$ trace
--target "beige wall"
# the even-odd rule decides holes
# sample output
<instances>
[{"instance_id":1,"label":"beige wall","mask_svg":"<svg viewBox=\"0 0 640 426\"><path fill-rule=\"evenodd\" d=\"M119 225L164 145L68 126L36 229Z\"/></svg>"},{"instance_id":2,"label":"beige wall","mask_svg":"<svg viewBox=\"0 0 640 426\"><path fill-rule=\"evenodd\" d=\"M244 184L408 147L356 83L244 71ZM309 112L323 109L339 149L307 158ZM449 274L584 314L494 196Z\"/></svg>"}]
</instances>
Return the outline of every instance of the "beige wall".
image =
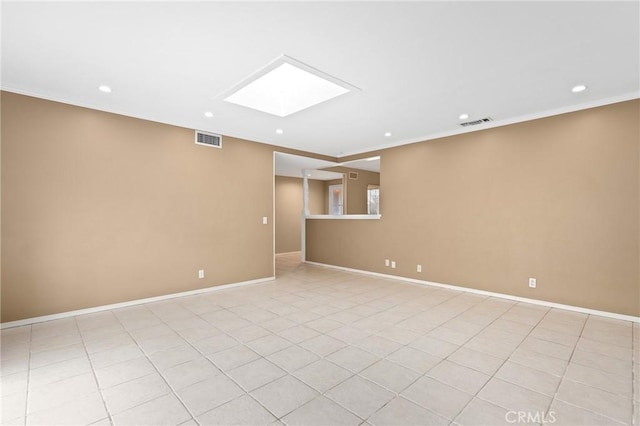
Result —
<instances>
[{"instance_id":1,"label":"beige wall","mask_svg":"<svg viewBox=\"0 0 640 426\"><path fill-rule=\"evenodd\" d=\"M275 239L276 253L283 253L301 251L301 218L303 207L303 179L290 177L275 176ZM309 209L311 214L324 214L325 204L323 195L324 189L324 185L322 181L312 180L308 180L309 192Z\"/></svg>"},{"instance_id":2,"label":"beige wall","mask_svg":"<svg viewBox=\"0 0 640 426\"><path fill-rule=\"evenodd\" d=\"M636 100L582 111L389 149L381 152L381 220L308 220L306 259L318 262L468 287L630 315L640 315L639 186L640 102ZM397 260L397 270L384 267L384 258ZM527 284L529 276L537 278L537 289L530 289ZM423 265L423 273L416 273L416 264Z\"/></svg>"},{"instance_id":3,"label":"beige wall","mask_svg":"<svg viewBox=\"0 0 640 426\"><path fill-rule=\"evenodd\" d=\"M366 171L360 170L350 169L345 171L347 177L346 178L347 210L347 214L368 214L368 185L380 185L380 173ZM358 173L358 179L355 180L348 178L348 171L353 171Z\"/></svg>"},{"instance_id":4,"label":"beige wall","mask_svg":"<svg viewBox=\"0 0 640 426\"><path fill-rule=\"evenodd\" d=\"M218 285L273 276L273 229L271 225L273 196L273 147L225 136L222 150L195 145L193 130L2 92L2 322ZM205 269L206 279L197 279L197 269ZM262 225L262 216L269 216L269 225Z\"/></svg>"}]
</instances>

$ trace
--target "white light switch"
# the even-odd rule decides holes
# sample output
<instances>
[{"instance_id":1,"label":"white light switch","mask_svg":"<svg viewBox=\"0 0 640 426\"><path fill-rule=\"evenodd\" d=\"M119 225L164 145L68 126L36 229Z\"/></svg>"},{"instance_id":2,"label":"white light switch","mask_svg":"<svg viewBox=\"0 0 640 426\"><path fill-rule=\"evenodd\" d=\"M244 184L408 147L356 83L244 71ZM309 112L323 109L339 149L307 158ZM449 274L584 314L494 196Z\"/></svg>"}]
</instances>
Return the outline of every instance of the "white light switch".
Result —
<instances>
[{"instance_id":1,"label":"white light switch","mask_svg":"<svg viewBox=\"0 0 640 426\"><path fill-rule=\"evenodd\" d=\"M265 215L262 219L262 221L263 225L269 224L268 223L268 219Z\"/></svg>"}]
</instances>

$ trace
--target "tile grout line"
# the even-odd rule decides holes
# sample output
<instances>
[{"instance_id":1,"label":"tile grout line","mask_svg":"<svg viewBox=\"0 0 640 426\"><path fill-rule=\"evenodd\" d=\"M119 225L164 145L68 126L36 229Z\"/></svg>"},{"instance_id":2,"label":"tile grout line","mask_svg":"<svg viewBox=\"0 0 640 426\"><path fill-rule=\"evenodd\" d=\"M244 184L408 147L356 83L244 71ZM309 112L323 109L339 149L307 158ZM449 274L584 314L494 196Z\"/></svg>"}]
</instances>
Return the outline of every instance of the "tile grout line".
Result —
<instances>
[{"instance_id":1,"label":"tile grout line","mask_svg":"<svg viewBox=\"0 0 640 426\"><path fill-rule=\"evenodd\" d=\"M29 406L30 385L31 377L31 361L32 353L31 348L33 341L33 325L29 325L29 351L27 369L27 384L25 398L24 421L24 425L26 426L28 422Z\"/></svg>"},{"instance_id":2,"label":"tile grout line","mask_svg":"<svg viewBox=\"0 0 640 426\"><path fill-rule=\"evenodd\" d=\"M196 419L196 418L179 396L171 385L167 381L162 373L158 370L156 366L150 358L148 353L140 346L138 340L131 334L129 329L124 325L119 317L114 313L113 315L122 326L127 335L134 341L136 345L144 355L145 358L153 368L170 390L170 393L173 394L191 417L191 419L199 425L200 424ZM168 393L142 402L121 412L123 413L169 394ZM151 313L155 317L160 320L163 324L168 325L154 312L146 306L143 305L145 309ZM135 378L122 383L126 383L138 379ZM186 342L186 341L181 335L180 337ZM110 416L111 418L111 413L109 411Z\"/></svg>"},{"instance_id":3,"label":"tile grout line","mask_svg":"<svg viewBox=\"0 0 640 426\"><path fill-rule=\"evenodd\" d=\"M245 390L243 386L231 377L223 370L217 366L214 362L209 359L208 356L201 351L190 342L183 337L166 322L151 310L150 310L162 323L166 325L172 330L178 334L182 340L200 354L222 374L235 384L248 396L261 406L277 420L280 418L277 416L250 394L250 391ZM149 359L150 362L163 380L168 386L176 397L185 408L189 414L191 414L193 420L200 426L200 423L195 415L189 409L184 401L180 397L177 392L166 380L163 374L158 370L153 362ZM246 346L243 342L228 334L224 331L219 329L214 325L207 321L198 314L194 314L198 317L204 320L208 324L218 330L223 334L230 337L235 340L241 345ZM242 395L225 402L202 413L201 416L239 398L244 395ZM264 359L269 362L262 354L255 352L261 357L257 359L233 368L237 368L255 361L259 359ZM273 382L274 381L280 379L278 378L259 386L261 387ZM203 379L188 386L191 386L202 382L207 379ZM222 310L236 314L234 312L230 311L226 308L222 307ZM227 349L222 349L214 353L222 352ZM146 352L143 349L143 353L147 356ZM185 363L180 363L180 365ZM259 389L257 388L253 390Z\"/></svg>"},{"instance_id":4,"label":"tile grout line","mask_svg":"<svg viewBox=\"0 0 640 426\"><path fill-rule=\"evenodd\" d=\"M531 334L536 328L551 311L552 313L552 308L548 308L544 315L540 318L526 335L522 339L518 344L509 354L505 359L494 372L490 377L490 379L485 382L472 397L470 401L465 404L452 420L451 423L454 423L455 421L475 398L477 398L483 401L502 408L506 408L501 406L490 401L484 399L477 396L495 376L495 375L509 360L513 354L520 346ZM520 303L514 303L511 307L488 325L482 330L484 330ZM514 384L512 384L529 390L530 389Z\"/></svg>"},{"instance_id":5,"label":"tile grout line","mask_svg":"<svg viewBox=\"0 0 640 426\"><path fill-rule=\"evenodd\" d=\"M578 350L578 344L583 336L584 330L586 327L588 320L595 316L587 314L587 318L584 323L577 341L569 360L567 361L567 365L564 371L553 398L552 402L556 400L568 405L593 413L597 415L611 420L619 424L625 424L619 422L619 420L613 418L601 412L595 411L594 409L581 406L557 398L557 393L561 384L565 381L565 376L576 350ZM619 397L629 399L623 395L585 383L568 379L567 380L576 383ZM621 377L616 373L607 372L598 368L585 366L586 367L595 369L603 372ZM632 401L632 417L633 415L633 409L634 401ZM632 339L633 337L633 323L631 323L632 329ZM632 394L631 398L633 399L633 383L632 386ZM633 369L633 353L631 363ZM633 370L631 379L633 381ZM632 343L632 352L633 350L633 341Z\"/></svg>"},{"instance_id":6,"label":"tile grout line","mask_svg":"<svg viewBox=\"0 0 640 426\"><path fill-rule=\"evenodd\" d=\"M557 399L558 393L560 388L562 384L565 379L565 376L568 370L578 345L586 327L588 321L591 316L587 314L587 316L583 323L579 334L575 344L572 349L571 354L566 362L566 365L556 387L550 403L547 408L545 415L549 413L552 406L555 401L564 401Z\"/></svg>"},{"instance_id":7,"label":"tile grout line","mask_svg":"<svg viewBox=\"0 0 640 426\"><path fill-rule=\"evenodd\" d=\"M113 419L109 410L106 403L102 389L96 375L94 366L91 358L87 349L85 340L81 330L78 324L77 317L78 316L74 316L73 318L76 328L81 339L83 348L86 355L91 368L91 372L94 380L96 384L97 389L100 395L102 403L108 418L110 424L114 425Z\"/></svg>"}]
</instances>

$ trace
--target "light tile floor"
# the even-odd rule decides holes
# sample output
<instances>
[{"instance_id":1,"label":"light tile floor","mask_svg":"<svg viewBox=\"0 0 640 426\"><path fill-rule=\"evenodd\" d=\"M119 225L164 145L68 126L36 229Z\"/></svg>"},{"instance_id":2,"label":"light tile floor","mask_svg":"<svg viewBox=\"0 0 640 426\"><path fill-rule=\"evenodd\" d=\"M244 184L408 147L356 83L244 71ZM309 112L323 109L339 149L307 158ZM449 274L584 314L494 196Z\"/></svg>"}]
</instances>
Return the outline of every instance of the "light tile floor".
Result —
<instances>
[{"instance_id":1,"label":"light tile floor","mask_svg":"<svg viewBox=\"0 0 640 426\"><path fill-rule=\"evenodd\" d=\"M465 293L300 264L297 255L277 256L277 281L221 291L2 330L2 425L92 424L97 425L295 424L314 425L417 425L526 424L599 425L640 424L638 410L640 328L638 324Z\"/></svg>"}]
</instances>

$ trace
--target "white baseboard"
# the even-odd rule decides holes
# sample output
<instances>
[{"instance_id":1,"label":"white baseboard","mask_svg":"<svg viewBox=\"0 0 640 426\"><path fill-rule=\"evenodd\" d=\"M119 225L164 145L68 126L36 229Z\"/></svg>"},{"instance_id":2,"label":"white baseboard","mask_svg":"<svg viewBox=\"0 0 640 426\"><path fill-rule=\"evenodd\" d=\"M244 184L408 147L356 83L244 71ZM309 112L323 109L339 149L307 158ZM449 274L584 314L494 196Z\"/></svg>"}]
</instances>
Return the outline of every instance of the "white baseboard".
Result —
<instances>
[{"instance_id":1,"label":"white baseboard","mask_svg":"<svg viewBox=\"0 0 640 426\"><path fill-rule=\"evenodd\" d=\"M0 329L29 325L36 323L66 318L86 314L95 313L108 310L138 305L165 300L204 293L228 289L236 287L258 284L275 280L275 276L240 282L182 292L147 298L112 304L59 313L8 322L0 323Z\"/></svg>"},{"instance_id":2,"label":"white baseboard","mask_svg":"<svg viewBox=\"0 0 640 426\"><path fill-rule=\"evenodd\" d=\"M533 299L471 288L452 285L421 280L399 276L349 268L309 261L304 262L313 265L373 276L378 277L398 280L415 284L438 287L470 293L494 297L521 302L560 309L621 320L640 323L640 317L633 316L598 310L562 304L541 300Z\"/></svg>"}]
</instances>

